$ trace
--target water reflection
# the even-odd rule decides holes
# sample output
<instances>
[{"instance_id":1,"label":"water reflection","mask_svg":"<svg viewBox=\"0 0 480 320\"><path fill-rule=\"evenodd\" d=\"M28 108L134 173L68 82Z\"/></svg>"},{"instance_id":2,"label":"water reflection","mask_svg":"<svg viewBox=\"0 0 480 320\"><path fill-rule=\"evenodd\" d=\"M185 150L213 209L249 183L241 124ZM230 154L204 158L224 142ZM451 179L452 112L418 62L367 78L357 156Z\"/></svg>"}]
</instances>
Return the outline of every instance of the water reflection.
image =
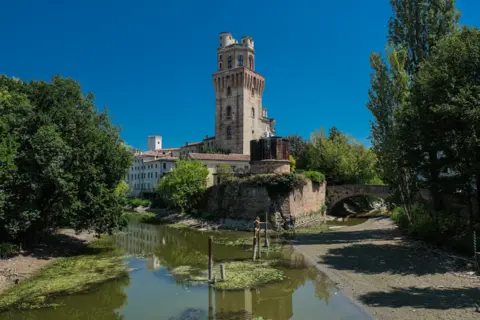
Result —
<instances>
[{"instance_id":1,"label":"water reflection","mask_svg":"<svg viewBox=\"0 0 480 320\"><path fill-rule=\"evenodd\" d=\"M170 319L174 320L199 319L251 319L255 317L278 320L289 319L309 319L321 317L327 319L365 319L369 318L336 291L332 282L314 268L308 267L303 256L288 247L283 252L264 254L262 258L278 260L286 276L284 281L253 289L231 291L214 289L205 284L191 283L183 277L170 273L174 268L187 265L207 269L207 241L210 235L232 239L248 236L244 234L199 232L186 229L176 229L132 222L125 231L116 235L114 240L131 256L126 260L132 270L129 280L112 282L104 285L94 292L62 298L57 301L61 306L56 309L48 309L25 312L9 313L5 319L17 320L36 319L48 320L73 319L77 320L94 319ZM251 253L243 248L214 244L214 261L246 259L251 258Z\"/></svg>"}]
</instances>

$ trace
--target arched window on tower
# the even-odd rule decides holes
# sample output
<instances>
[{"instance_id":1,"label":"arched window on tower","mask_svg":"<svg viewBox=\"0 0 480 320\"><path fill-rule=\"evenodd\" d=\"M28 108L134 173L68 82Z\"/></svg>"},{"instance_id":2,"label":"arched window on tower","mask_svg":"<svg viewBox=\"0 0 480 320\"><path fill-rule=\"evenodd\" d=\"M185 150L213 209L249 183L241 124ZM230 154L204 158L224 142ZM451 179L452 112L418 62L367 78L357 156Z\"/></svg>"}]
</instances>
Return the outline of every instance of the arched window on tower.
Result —
<instances>
[{"instance_id":1,"label":"arched window on tower","mask_svg":"<svg viewBox=\"0 0 480 320\"><path fill-rule=\"evenodd\" d=\"M249 57L249 68L253 70L254 64L253 56L251 54Z\"/></svg>"},{"instance_id":2,"label":"arched window on tower","mask_svg":"<svg viewBox=\"0 0 480 320\"><path fill-rule=\"evenodd\" d=\"M226 131L226 138L227 140L231 140L232 136L232 131L231 126L227 126Z\"/></svg>"},{"instance_id":3,"label":"arched window on tower","mask_svg":"<svg viewBox=\"0 0 480 320\"><path fill-rule=\"evenodd\" d=\"M239 55L238 58L238 66L243 66L243 55Z\"/></svg>"},{"instance_id":4,"label":"arched window on tower","mask_svg":"<svg viewBox=\"0 0 480 320\"><path fill-rule=\"evenodd\" d=\"M228 58L228 69L231 69L232 67L232 58L230 55Z\"/></svg>"},{"instance_id":5,"label":"arched window on tower","mask_svg":"<svg viewBox=\"0 0 480 320\"><path fill-rule=\"evenodd\" d=\"M232 93L231 88L232 87L227 87L227 96L231 96Z\"/></svg>"},{"instance_id":6,"label":"arched window on tower","mask_svg":"<svg viewBox=\"0 0 480 320\"><path fill-rule=\"evenodd\" d=\"M231 116L232 110L231 106L227 106L226 113L226 115L227 119L231 119Z\"/></svg>"},{"instance_id":7,"label":"arched window on tower","mask_svg":"<svg viewBox=\"0 0 480 320\"><path fill-rule=\"evenodd\" d=\"M255 118L255 110L252 106L251 113L252 118Z\"/></svg>"}]
</instances>

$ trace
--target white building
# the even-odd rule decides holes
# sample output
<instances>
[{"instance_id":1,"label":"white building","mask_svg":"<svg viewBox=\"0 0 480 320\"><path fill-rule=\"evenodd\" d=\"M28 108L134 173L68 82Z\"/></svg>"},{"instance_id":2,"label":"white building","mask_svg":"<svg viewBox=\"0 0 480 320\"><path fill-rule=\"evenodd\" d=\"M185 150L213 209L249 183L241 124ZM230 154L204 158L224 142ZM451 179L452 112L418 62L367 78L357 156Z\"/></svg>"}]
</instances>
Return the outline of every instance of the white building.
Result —
<instances>
[{"instance_id":1,"label":"white building","mask_svg":"<svg viewBox=\"0 0 480 320\"><path fill-rule=\"evenodd\" d=\"M215 185L219 183L217 175L217 169L222 165L226 165L231 167L233 172L248 171L250 167L250 155L234 154L217 154L195 153L190 153L188 156L190 159L197 160L205 164L208 169L209 173L207 180L207 186L209 187Z\"/></svg>"}]
</instances>

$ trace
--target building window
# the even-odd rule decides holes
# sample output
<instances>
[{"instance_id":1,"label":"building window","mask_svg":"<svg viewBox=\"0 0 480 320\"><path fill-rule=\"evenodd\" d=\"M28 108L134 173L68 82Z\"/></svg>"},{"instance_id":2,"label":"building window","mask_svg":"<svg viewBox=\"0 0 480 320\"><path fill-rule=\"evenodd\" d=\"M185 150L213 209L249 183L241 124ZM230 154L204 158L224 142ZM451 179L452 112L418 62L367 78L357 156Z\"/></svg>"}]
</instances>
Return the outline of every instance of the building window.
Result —
<instances>
[{"instance_id":1,"label":"building window","mask_svg":"<svg viewBox=\"0 0 480 320\"><path fill-rule=\"evenodd\" d=\"M254 63L253 65L254 60L253 62L253 56L250 55L249 58L249 68L252 69L253 69Z\"/></svg>"},{"instance_id":2,"label":"building window","mask_svg":"<svg viewBox=\"0 0 480 320\"><path fill-rule=\"evenodd\" d=\"M251 96L253 97L255 94L255 90L253 86L251 89Z\"/></svg>"},{"instance_id":3,"label":"building window","mask_svg":"<svg viewBox=\"0 0 480 320\"><path fill-rule=\"evenodd\" d=\"M255 111L253 107L252 106L251 113L252 118L255 118Z\"/></svg>"},{"instance_id":4,"label":"building window","mask_svg":"<svg viewBox=\"0 0 480 320\"><path fill-rule=\"evenodd\" d=\"M222 55L219 55L218 57L218 61L221 62L222 62Z\"/></svg>"},{"instance_id":5,"label":"building window","mask_svg":"<svg viewBox=\"0 0 480 320\"><path fill-rule=\"evenodd\" d=\"M231 69L232 67L232 58L230 55L228 58L228 69Z\"/></svg>"},{"instance_id":6,"label":"building window","mask_svg":"<svg viewBox=\"0 0 480 320\"><path fill-rule=\"evenodd\" d=\"M157 178L158 177L158 173L156 171L155 173L155 178Z\"/></svg>"},{"instance_id":7,"label":"building window","mask_svg":"<svg viewBox=\"0 0 480 320\"><path fill-rule=\"evenodd\" d=\"M159 167L158 166L158 164L155 164L155 168Z\"/></svg>"},{"instance_id":8,"label":"building window","mask_svg":"<svg viewBox=\"0 0 480 320\"><path fill-rule=\"evenodd\" d=\"M226 136L227 140L230 140L232 136L232 131L231 126L227 126L226 132Z\"/></svg>"},{"instance_id":9,"label":"building window","mask_svg":"<svg viewBox=\"0 0 480 320\"><path fill-rule=\"evenodd\" d=\"M222 70L223 68L222 62L220 62L219 65L219 70Z\"/></svg>"},{"instance_id":10,"label":"building window","mask_svg":"<svg viewBox=\"0 0 480 320\"><path fill-rule=\"evenodd\" d=\"M243 55L239 55L238 58L238 66L243 66Z\"/></svg>"},{"instance_id":11,"label":"building window","mask_svg":"<svg viewBox=\"0 0 480 320\"><path fill-rule=\"evenodd\" d=\"M166 169L166 163L163 163L163 169Z\"/></svg>"},{"instance_id":12,"label":"building window","mask_svg":"<svg viewBox=\"0 0 480 320\"><path fill-rule=\"evenodd\" d=\"M226 113L226 115L227 119L231 119L232 110L231 106L227 106Z\"/></svg>"},{"instance_id":13,"label":"building window","mask_svg":"<svg viewBox=\"0 0 480 320\"><path fill-rule=\"evenodd\" d=\"M232 87L227 87L227 96L231 96L232 93L231 88Z\"/></svg>"}]
</instances>

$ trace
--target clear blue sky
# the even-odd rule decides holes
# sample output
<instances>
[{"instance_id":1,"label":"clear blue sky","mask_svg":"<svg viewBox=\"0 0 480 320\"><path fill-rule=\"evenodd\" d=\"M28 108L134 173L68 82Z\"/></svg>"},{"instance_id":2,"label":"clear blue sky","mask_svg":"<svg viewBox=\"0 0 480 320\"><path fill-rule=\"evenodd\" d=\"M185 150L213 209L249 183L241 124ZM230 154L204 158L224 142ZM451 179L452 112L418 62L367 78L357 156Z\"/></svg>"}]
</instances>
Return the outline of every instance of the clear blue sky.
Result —
<instances>
[{"instance_id":1,"label":"clear blue sky","mask_svg":"<svg viewBox=\"0 0 480 320\"><path fill-rule=\"evenodd\" d=\"M277 118L277 135L299 134L307 138L316 128L336 126L365 143L370 131L370 114L365 106L370 75L369 56L373 50L382 51L385 45L386 27L390 12L389 0L297 1L259 0L229 1L88 0L76 1L54 0L3 0L0 12L0 73L25 79L48 79L57 74L79 80L85 92L94 92L99 107L107 106L114 122L122 128L121 136L128 144L142 149L146 148L148 135L163 135L164 147L172 147L202 139L207 134L214 135L215 98L211 78L216 69L216 51L219 32L230 31L236 39L247 34L254 38L256 50L256 71L266 77L263 105L269 109L269 116ZM462 12L461 24L480 25L480 0L458 0L457 5Z\"/></svg>"}]
</instances>

